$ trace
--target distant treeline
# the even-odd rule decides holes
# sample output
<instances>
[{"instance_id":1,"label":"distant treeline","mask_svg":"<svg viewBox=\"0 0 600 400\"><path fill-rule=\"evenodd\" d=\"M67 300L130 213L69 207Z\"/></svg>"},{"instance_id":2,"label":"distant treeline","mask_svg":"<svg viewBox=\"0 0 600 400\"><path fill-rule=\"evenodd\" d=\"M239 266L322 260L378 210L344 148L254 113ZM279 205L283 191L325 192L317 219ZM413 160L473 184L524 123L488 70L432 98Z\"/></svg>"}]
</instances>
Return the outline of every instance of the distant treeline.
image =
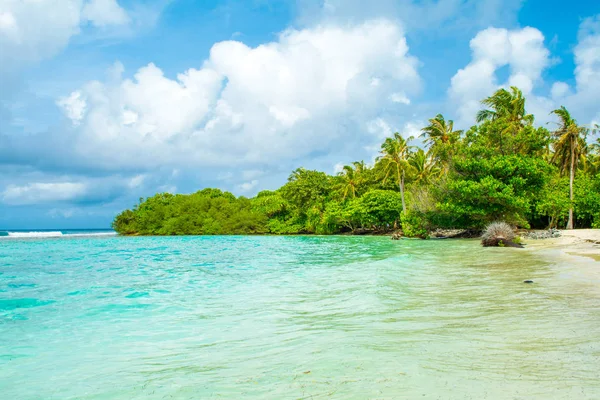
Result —
<instances>
[{"instance_id":1,"label":"distant treeline","mask_svg":"<svg viewBox=\"0 0 600 400\"><path fill-rule=\"evenodd\" d=\"M534 116L525 112L525 97L514 87L509 90L501 89L482 102L486 108L477 114L477 124L466 131L455 130L452 122L437 114L422 131L426 145L425 150L411 145L412 138L405 139L398 132L383 142L379 157L372 166L360 161L348 165L337 175L300 168L292 172L286 184L274 191L263 191L253 198L238 197L218 189L205 189L189 195L162 193L143 200L131 210L125 210L114 219L113 228L121 234L157 235L270 234L297 234L301 233L332 234L347 232L382 232L401 228L406 236L424 237L434 228L480 228L492 221L501 220L524 228L569 227L600 227L600 139L590 140L598 130L581 127L564 107L553 111L559 121L554 130L534 126Z\"/></svg>"}]
</instances>

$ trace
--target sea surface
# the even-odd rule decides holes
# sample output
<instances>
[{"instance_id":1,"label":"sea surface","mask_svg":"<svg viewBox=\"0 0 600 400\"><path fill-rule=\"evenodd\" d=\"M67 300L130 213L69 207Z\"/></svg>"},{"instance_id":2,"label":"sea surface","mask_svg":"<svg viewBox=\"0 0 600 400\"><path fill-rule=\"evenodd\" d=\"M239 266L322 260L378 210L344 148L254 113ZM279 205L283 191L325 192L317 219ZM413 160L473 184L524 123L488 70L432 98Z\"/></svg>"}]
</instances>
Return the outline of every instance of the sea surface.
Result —
<instances>
[{"instance_id":1,"label":"sea surface","mask_svg":"<svg viewBox=\"0 0 600 400\"><path fill-rule=\"evenodd\" d=\"M526 250L507 248L482 249L475 240L390 240L386 237L125 237L66 233L52 237L0 237L0 398L5 399L473 399L600 399L600 282L583 278L578 271L585 262L576 257L545 256Z\"/></svg>"}]
</instances>

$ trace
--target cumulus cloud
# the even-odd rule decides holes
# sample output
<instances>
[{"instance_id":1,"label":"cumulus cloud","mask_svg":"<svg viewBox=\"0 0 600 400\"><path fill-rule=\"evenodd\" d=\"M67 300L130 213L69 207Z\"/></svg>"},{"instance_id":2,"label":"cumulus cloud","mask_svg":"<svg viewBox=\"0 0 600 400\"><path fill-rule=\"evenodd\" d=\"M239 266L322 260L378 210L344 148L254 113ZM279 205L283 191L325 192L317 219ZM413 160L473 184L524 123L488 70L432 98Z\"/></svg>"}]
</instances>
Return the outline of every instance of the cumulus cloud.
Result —
<instances>
[{"instance_id":1,"label":"cumulus cloud","mask_svg":"<svg viewBox=\"0 0 600 400\"><path fill-rule=\"evenodd\" d=\"M544 37L537 29L527 28L512 30L490 28L478 33L470 43L473 55L470 63L453 76L449 93L449 100L457 106L461 125L466 126L472 124L476 112L481 108L480 101L500 87L517 86L527 95L527 111L535 115L538 123L543 124L554 118L548 113L562 105L566 106L580 123L588 125L600 120L600 33L600 14L583 20L579 28L578 42L573 51L575 66L574 75L576 84L572 87L564 81L553 82L547 95L535 94L534 89L541 86L541 74L550 64L549 52L544 45ZM498 82L497 75L499 68L509 66L510 75L506 82Z\"/></svg>"},{"instance_id":2,"label":"cumulus cloud","mask_svg":"<svg viewBox=\"0 0 600 400\"><path fill-rule=\"evenodd\" d=\"M110 25L122 25L129 22L129 17L124 9L120 7L116 0L91 0L84 5L82 12L83 17L97 27L102 27Z\"/></svg>"},{"instance_id":3,"label":"cumulus cloud","mask_svg":"<svg viewBox=\"0 0 600 400\"><path fill-rule=\"evenodd\" d=\"M241 183L243 184L239 185L239 189L244 192L248 192L253 189L258 185L258 180L252 180L252 181Z\"/></svg>"},{"instance_id":4,"label":"cumulus cloud","mask_svg":"<svg viewBox=\"0 0 600 400\"><path fill-rule=\"evenodd\" d=\"M146 176L140 174L133 177L129 180L127 184L129 188L136 188L141 186L144 182L146 178Z\"/></svg>"},{"instance_id":5,"label":"cumulus cloud","mask_svg":"<svg viewBox=\"0 0 600 400\"><path fill-rule=\"evenodd\" d=\"M552 89L552 97L557 104L563 104L572 111L581 123L589 124L600 121L600 14L583 20L580 26L578 37L578 43L574 50L574 54L576 67L574 72L575 76L575 87L571 88L568 84L561 82L555 83Z\"/></svg>"},{"instance_id":6,"label":"cumulus cloud","mask_svg":"<svg viewBox=\"0 0 600 400\"><path fill-rule=\"evenodd\" d=\"M1 70L11 70L27 62L34 62L51 56L55 54L66 45L71 37L79 32L80 16L82 0L63 0L59 1L41 0L2 0L0 4L0 53L2 57Z\"/></svg>"},{"instance_id":7,"label":"cumulus cloud","mask_svg":"<svg viewBox=\"0 0 600 400\"><path fill-rule=\"evenodd\" d=\"M147 193L152 186L152 193L157 187L173 185L164 185L171 180L165 175L148 176L144 174L128 175L115 174L98 177L90 177L83 175L58 175L36 171L29 169L17 169L13 171L10 179L0 179L0 194L0 202L9 205L47 204L52 205L64 204L77 205L81 207L109 204L119 198L126 198L137 199L140 193Z\"/></svg>"},{"instance_id":8,"label":"cumulus cloud","mask_svg":"<svg viewBox=\"0 0 600 400\"><path fill-rule=\"evenodd\" d=\"M80 0L0 0L0 52L2 59L0 70L6 73L14 72L26 64L36 62L50 57L56 54L66 46L71 38L80 33L82 23L88 21L96 26L121 25L127 22L129 18L125 10L119 6L116 0L91 0L87 2Z\"/></svg>"},{"instance_id":9,"label":"cumulus cloud","mask_svg":"<svg viewBox=\"0 0 600 400\"><path fill-rule=\"evenodd\" d=\"M58 101L73 125L74 151L78 156L113 166L146 168L158 164L219 166L235 164L276 163L281 160L299 159L315 151L327 151L333 140L340 138L340 121L352 119L357 124L365 124L379 114L383 105L409 102L409 95L419 91L419 77L416 58L411 57L401 26L388 20L378 19L351 26L319 26L308 29L284 31L276 41L252 48L238 41L225 41L214 44L202 68L188 70L171 79L165 76L160 68L152 64L140 68L131 79L118 79L107 82L92 82Z\"/></svg>"},{"instance_id":10,"label":"cumulus cloud","mask_svg":"<svg viewBox=\"0 0 600 400\"><path fill-rule=\"evenodd\" d=\"M60 98L57 102L57 105L62 108L66 116L70 119L74 125L79 125L84 116L86 106L86 102L82 97L81 91L75 91L68 96Z\"/></svg>"},{"instance_id":11,"label":"cumulus cloud","mask_svg":"<svg viewBox=\"0 0 600 400\"><path fill-rule=\"evenodd\" d=\"M10 185L2 192L1 196L4 203L12 205L24 205L53 202L57 202L73 200L85 194L86 190L86 185L82 183L66 182L57 182L53 183L32 183L20 186L16 185Z\"/></svg>"},{"instance_id":12,"label":"cumulus cloud","mask_svg":"<svg viewBox=\"0 0 600 400\"><path fill-rule=\"evenodd\" d=\"M479 32L470 42L470 47L472 51L472 60L465 68L461 69L452 77L449 92L450 100L458 105L459 121L465 125L471 124L477 111L481 108L480 101L502 86L517 86L527 95L531 94L535 83L539 81L543 70L550 65L550 54L544 45L544 36L538 29L527 27L522 29L512 30L493 28L489 28ZM506 66L510 69L510 74L506 82L498 82L497 73L499 69Z\"/></svg>"}]
</instances>

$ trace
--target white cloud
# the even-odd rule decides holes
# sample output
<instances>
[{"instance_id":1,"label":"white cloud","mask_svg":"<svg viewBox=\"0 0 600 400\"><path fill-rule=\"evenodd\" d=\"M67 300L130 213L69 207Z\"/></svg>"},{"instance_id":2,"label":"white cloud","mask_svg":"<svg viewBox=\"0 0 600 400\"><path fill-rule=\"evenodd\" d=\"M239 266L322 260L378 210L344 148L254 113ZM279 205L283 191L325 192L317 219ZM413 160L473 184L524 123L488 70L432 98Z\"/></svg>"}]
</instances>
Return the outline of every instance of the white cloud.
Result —
<instances>
[{"instance_id":1,"label":"white cloud","mask_svg":"<svg viewBox=\"0 0 600 400\"><path fill-rule=\"evenodd\" d=\"M557 81L552 84L548 97L533 93L536 84L540 85L542 71L550 65L549 51L543 45L543 35L533 27L513 31L491 28L480 32L471 42L473 57L472 62L454 75L449 92L450 101L457 104L460 118L459 124L466 127L472 123L476 112L481 109L480 100L488 96L499 87L513 85L522 89L527 98L527 111L534 114L538 123L543 124L552 119L550 111L562 105L566 106L580 123L588 125L600 119L600 32L600 14L582 21L579 31L578 42L574 49L575 72L575 87L571 87L565 82ZM498 83L496 75L498 69L508 64L510 70L510 78L505 82Z\"/></svg>"},{"instance_id":2,"label":"white cloud","mask_svg":"<svg viewBox=\"0 0 600 400\"><path fill-rule=\"evenodd\" d=\"M82 24L89 22L96 27L104 28L113 25L125 25L130 19L126 11L114 0L0 0L0 52L2 59L0 66L0 72L11 73L18 71L24 66L53 56L66 47L72 37L80 34Z\"/></svg>"},{"instance_id":3,"label":"white cloud","mask_svg":"<svg viewBox=\"0 0 600 400\"><path fill-rule=\"evenodd\" d=\"M382 118L376 118L368 123L367 128L369 133L375 136L379 140L391 136L393 133L392 129L388 123Z\"/></svg>"},{"instance_id":4,"label":"white cloud","mask_svg":"<svg viewBox=\"0 0 600 400\"><path fill-rule=\"evenodd\" d=\"M1 196L4 203L12 205L24 205L51 202L57 202L73 200L85 194L87 188L85 184L72 182L57 182L55 183L32 183L20 186L16 185L8 185L2 193Z\"/></svg>"},{"instance_id":5,"label":"white cloud","mask_svg":"<svg viewBox=\"0 0 600 400\"><path fill-rule=\"evenodd\" d=\"M139 69L132 79L115 79L115 73L109 82L90 82L80 89L76 99L85 101L83 117L75 132L75 150L78 155L115 167L147 167L162 164L211 166L260 163L266 160L270 163L304 157L315 150L326 151L333 141L341 137L340 121L351 119L358 126L377 117L384 103L389 104L390 98L403 103L408 102L408 94L417 92L420 85L416 59L409 55L405 38L399 24L386 20L378 19L351 26L319 26L309 29L284 31L276 41L252 48L238 41L225 41L214 44L202 68L189 70L177 76L176 80L167 78L157 66L150 64ZM67 115L75 123L79 114L65 109Z\"/></svg>"},{"instance_id":6,"label":"white cloud","mask_svg":"<svg viewBox=\"0 0 600 400\"><path fill-rule=\"evenodd\" d=\"M57 101L57 105L62 108L66 116L71 120L74 125L79 125L84 116L86 107L86 103L82 96L81 91L75 91L66 97L62 97Z\"/></svg>"},{"instance_id":7,"label":"white cloud","mask_svg":"<svg viewBox=\"0 0 600 400\"><path fill-rule=\"evenodd\" d=\"M247 192L251 190L257 186L258 182L258 180L252 180L252 181L241 183L243 184L239 185L239 189L245 192Z\"/></svg>"},{"instance_id":8,"label":"white cloud","mask_svg":"<svg viewBox=\"0 0 600 400\"><path fill-rule=\"evenodd\" d=\"M333 172L334 174L338 174L338 173L342 172L345 165L344 163L340 162L338 163L336 163L333 168Z\"/></svg>"},{"instance_id":9,"label":"white cloud","mask_svg":"<svg viewBox=\"0 0 600 400\"><path fill-rule=\"evenodd\" d=\"M457 105L461 124L467 125L473 122L476 112L481 108L480 101L502 86L518 86L526 95L530 95L536 82L540 81L542 72L550 63L549 52L544 45L544 37L540 31L534 28L527 27L522 29L512 30L493 28L489 28L480 32L471 40L472 60L465 68L461 69L453 76L449 92L450 100ZM510 70L510 76L506 82L498 83L496 74L498 70L507 65Z\"/></svg>"},{"instance_id":10,"label":"white cloud","mask_svg":"<svg viewBox=\"0 0 600 400\"><path fill-rule=\"evenodd\" d=\"M141 174L133 177L129 180L128 185L129 188L136 188L140 186L144 183L146 176Z\"/></svg>"},{"instance_id":11,"label":"white cloud","mask_svg":"<svg viewBox=\"0 0 600 400\"><path fill-rule=\"evenodd\" d=\"M553 87L553 97L557 103L565 105L581 123L590 124L600 119L600 14L583 20L580 26L578 38L578 43L574 50L575 62L576 66L575 71L575 87L573 91L565 84L561 84L562 90L556 94Z\"/></svg>"},{"instance_id":12,"label":"white cloud","mask_svg":"<svg viewBox=\"0 0 600 400\"><path fill-rule=\"evenodd\" d=\"M389 98L390 98L391 101L395 103L401 103L407 105L411 104L410 103L410 100L405 94L400 92L401 93L392 93Z\"/></svg>"},{"instance_id":13,"label":"white cloud","mask_svg":"<svg viewBox=\"0 0 600 400\"><path fill-rule=\"evenodd\" d=\"M95 26L102 27L109 25L122 25L129 22L129 17L124 9L120 7L116 0L91 0L84 5L82 12L83 18L89 21Z\"/></svg>"},{"instance_id":14,"label":"white cloud","mask_svg":"<svg viewBox=\"0 0 600 400\"><path fill-rule=\"evenodd\" d=\"M570 89L569 85L567 83L563 82L556 82L552 85L551 92L551 97L554 99L559 99L563 97L569 93Z\"/></svg>"},{"instance_id":15,"label":"white cloud","mask_svg":"<svg viewBox=\"0 0 600 400\"><path fill-rule=\"evenodd\" d=\"M80 13L82 0L63 0L59 1L45 0L1 0L0 5L0 54L2 54L2 63L0 63L0 70L12 70L25 63L34 62L54 55L66 45L71 37L79 33Z\"/></svg>"},{"instance_id":16,"label":"white cloud","mask_svg":"<svg viewBox=\"0 0 600 400\"><path fill-rule=\"evenodd\" d=\"M423 121L410 121L405 124L404 125L402 131L402 136L405 138L414 137L412 138L417 138L422 134L421 129L427 124Z\"/></svg>"}]
</instances>

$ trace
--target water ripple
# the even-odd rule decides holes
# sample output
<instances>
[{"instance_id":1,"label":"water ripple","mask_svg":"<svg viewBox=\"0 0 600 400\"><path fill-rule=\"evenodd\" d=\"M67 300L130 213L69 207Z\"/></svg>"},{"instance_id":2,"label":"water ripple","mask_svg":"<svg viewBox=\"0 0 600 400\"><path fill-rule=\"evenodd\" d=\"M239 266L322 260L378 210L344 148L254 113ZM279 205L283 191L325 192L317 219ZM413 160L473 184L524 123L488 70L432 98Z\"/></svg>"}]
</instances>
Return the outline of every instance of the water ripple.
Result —
<instances>
[{"instance_id":1,"label":"water ripple","mask_svg":"<svg viewBox=\"0 0 600 400\"><path fill-rule=\"evenodd\" d=\"M415 399L600 399L600 292L572 272L577 265L514 249L483 249L474 241L391 241L384 237L289 237L106 237L64 240L4 240L0 255L0 389L6 398L104 399L221 398L292 399ZM523 279L533 279L536 284L524 285Z\"/></svg>"}]
</instances>

